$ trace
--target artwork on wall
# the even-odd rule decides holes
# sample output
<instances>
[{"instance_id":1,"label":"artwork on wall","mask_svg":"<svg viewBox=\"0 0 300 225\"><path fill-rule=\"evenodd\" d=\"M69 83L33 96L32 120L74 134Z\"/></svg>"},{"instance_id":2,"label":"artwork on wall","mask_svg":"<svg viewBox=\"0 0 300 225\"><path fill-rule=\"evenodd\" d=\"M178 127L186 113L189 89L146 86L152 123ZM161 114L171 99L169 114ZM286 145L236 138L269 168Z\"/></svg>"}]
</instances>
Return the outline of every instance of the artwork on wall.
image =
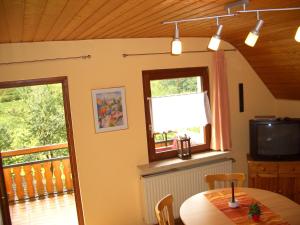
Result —
<instances>
[{"instance_id":1,"label":"artwork on wall","mask_svg":"<svg viewBox=\"0 0 300 225\"><path fill-rule=\"evenodd\" d=\"M118 130L127 128L127 119L125 99L125 87L119 87L117 88L111 88L95 90L92 91L93 107L94 114L95 128L97 133L102 132Z\"/></svg>"}]
</instances>

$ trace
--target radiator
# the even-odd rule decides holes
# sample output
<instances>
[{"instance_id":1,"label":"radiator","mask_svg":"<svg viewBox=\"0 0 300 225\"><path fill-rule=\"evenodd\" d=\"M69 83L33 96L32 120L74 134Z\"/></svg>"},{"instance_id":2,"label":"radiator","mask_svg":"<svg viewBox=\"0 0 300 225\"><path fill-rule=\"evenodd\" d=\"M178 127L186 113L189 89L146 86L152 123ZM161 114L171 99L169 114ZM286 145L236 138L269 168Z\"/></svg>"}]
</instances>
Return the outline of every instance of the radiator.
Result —
<instances>
[{"instance_id":1,"label":"radiator","mask_svg":"<svg viewBox=\"0 0 300 225\"><path fill-rule=\"evenodd\" d=\"M202 164L188 168L180 170L164 172L159 174L147 175L141 177L141 186L142 202L144 222L147 224L158 224L155 215L154 208L156 204L160 199L168 194L172 194L174 199L173 204L174 217L179 219L179 209L182 203L189 197L197 193L207 190L209 188L205 182L204 177L207 174L228 173L232 172L232 162L229 158L224 160L215 162L207 164Z\"/></svg>"}]
</instances>

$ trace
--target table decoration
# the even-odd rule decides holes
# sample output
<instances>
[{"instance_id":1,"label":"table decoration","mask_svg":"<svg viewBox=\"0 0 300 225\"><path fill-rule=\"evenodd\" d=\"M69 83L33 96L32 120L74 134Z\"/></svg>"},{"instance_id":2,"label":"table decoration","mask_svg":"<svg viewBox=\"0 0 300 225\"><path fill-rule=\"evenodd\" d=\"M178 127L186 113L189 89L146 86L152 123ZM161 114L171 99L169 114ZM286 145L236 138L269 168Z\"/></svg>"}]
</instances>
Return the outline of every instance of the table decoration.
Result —
<instances>
[{"instance_id":1,"label":"table decoration","mask_svg":"<svg viewBox=\"0 0 300 225\"><path fill-rule=\"evenodd\" d=\"M228 203L229 207L232 208L237 208L239 206L238 202L235 198L234 187L234 183L232 180L231 185L231 198Z\"/></svg>"},{"instance_id":2,"label":"table decoration","mask_svg":"<svg viewBox=\"0 0 300 225\"><path fill-rule=\"evenodd\" d=\"M260 220L261 210L259 205L258 203L254 203L250 205L249 208L248 216L254 220L252 221L259 222Z\"/></svg>"},{"instance_id":3,"label":"table decoration","mask_svg":"<svg viewBox=\"0 0 300 225\"><path fill-rule=\"evenodd\" d=\"M235 200L239 202L239 207L235 208L228 207L228 199L232 198L232 189L217 191L204 194L208 201L212 204L218 209L222 212L237 225L252 225L256 224L265 225L291 225L280 217L280 216L273 212L267 207L260 202L249 196L246 193L236 190L234 194ZM258 223L252 218L249 218L249 206L254 203L259 204L260 210L261 215L260 215Z\"/></svg>"}]
</instances>

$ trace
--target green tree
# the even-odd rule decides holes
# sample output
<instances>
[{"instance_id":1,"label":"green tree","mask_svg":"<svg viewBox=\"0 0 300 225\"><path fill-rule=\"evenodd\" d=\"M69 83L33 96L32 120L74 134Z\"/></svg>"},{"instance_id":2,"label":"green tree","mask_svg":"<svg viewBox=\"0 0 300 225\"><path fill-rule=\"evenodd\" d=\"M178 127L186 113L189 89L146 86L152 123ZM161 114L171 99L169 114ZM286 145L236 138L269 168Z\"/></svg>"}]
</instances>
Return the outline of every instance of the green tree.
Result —
<instances>
[{"instance_id":1,"label":"green tree","mask_svg":"<svg viewBox=\"0 0 300 225\"><path fill-rule=\"evenodd\" d=\"M61 84L53 84L49 85L43 85L27 87L15 88L1 90L0 95L0 149L17 149L66 142L66 132L63 101ZM4 159L4 165L27 162L37 160L42 160L51 157L67 156L69 151L65 150L57 150L50 153L37 153L21 156L11 157Z\"/></svg>"},{"instance_id":2,"label":"green tree","mask_svg":"<svg viewBox=\"0 0 300 225\"><path fill-rule=\"evenodd\" d=\"M62 142L66 142L66 131L64 114L63 101L61 89L61 85L43 85L41 86L35 86L31 87L32 90L28 96L25 100L27 107L25 113L27 116L26 120L27 120L26 126L28 130L28 138L36 141L35 145L42 145L53 144Z\"/></svg>"},{"instance_id":3,"label":"green tree","mask_svg":"<svg viewBox=\"0 0 300 225\"><path fill-rule=\"evenodd\" d=\"M19 93L16 88L11 88L7 89L0 89L0 102L9 102L13 101L20 100L20 95L17 93Z\"/></svg>"},{"instance_id":4,"label":"green tree","mask_svg":"<svg viewBox=\"0 0 300 225\"><path fill-rule=\"evenodd\" d=\"M197 77L189 77L185 78L179 78L169 79L157 80L151 81L151 91L152 97L166 96L173 95L183 94L192 93L196 93L197 91Z\"/></svg>"},{"instance_id":5,"label":"green tree","mask_svg":"<svg viewBox=\"0 0 300 225\"><path fill-rule=\"evenodd\" d=\"M9 150L11 148L12 140L11 136L6 127L0 127L0 149L3 150Z\"/></svg>"}]
</instances>

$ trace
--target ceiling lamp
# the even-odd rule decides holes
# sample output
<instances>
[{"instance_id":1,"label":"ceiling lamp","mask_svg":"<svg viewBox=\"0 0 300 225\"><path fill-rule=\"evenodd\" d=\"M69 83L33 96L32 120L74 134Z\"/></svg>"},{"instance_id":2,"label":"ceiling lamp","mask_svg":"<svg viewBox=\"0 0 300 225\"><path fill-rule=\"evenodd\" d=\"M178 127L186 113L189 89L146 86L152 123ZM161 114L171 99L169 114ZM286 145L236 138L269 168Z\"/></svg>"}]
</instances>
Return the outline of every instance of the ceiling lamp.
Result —
<instances>
[{"instance_id":1,"label":"ceiling lamp","mask_svg":"<svg viewBox=\"0 0 300 225\"><path fill-rule=\"evenodd\" d=\"M239 15L243 13L257 13L257 20L255 28L249 33L245 41L245 44L251 47L254 47L258 39L260 30L264 23L264 21L259 18L259 12L270 12L287 11L300 10L300 7L284 8L274 8L258 9L246 10L246 6L249 4L249 0L239 0L229 4L225 6L225 10L227 10L227 14L221 15L214 15L202 17L190 18L176 20L170 21L163 21L162 24L175 24L175 34L174 38L172 42L172 55L180 55L182 52L182 46L181 42L179 38L179 33L178 24L181 23L191 22L203 20L217 19L217 31L215 35L211 37L208 48L215 51L218 51L221 40L221 34L223 25L219 25L218 20L219 18L230 17L234 17ZM298 42L300 42L300 26L299 26L294 39ZM241 7L242 5L243 9L241 10L234 11L234 13L230 13L232 8Z\"/></svg>"},{"instance_id":2,"label":"ceiling lamp","mask_svg":"<svg viewBox=\"0 0 300 225\"><path fill-rule=\"evenodd\" d=\"M164 24L175 24L175 33L174 38L172 42L172 49L171 53L174 55L180 55L182 52L182 46L181 42L179 38L179 32L178 23L189 22L195 21L204 20L216 19L217 21L218 29L216 34L212 37L208 47L209 48L213 50L217 50L221 41L220 36L223 26L218 24L218 19L220 18L227 17L231 17L237 15L235 14L227 14L223 15L213 16L194 18L186 19L170 21L165 21L161 23Z\"/></svg>"},{"instance_id":3,"label":"ceiling lamp","mask_svg":"<svg viewBox=\"0 0 300 225\"><path fill-rule=\"evenodd\" d=\"M209 43L208 48L212 50L217 51L219 47L221 40L221 33L223 28L223 24L222 26L221 24L217 26L217 30L216 34L212 36ZM218 19L216 20L218 21ZM218 24L218 22L216 23Z\"/></svg>"},{"instance_id":4,"label":"ceiling lamp","mask_svg":"<svg viewBox=\"0 0 300 225\"><path fill-rule=\"evenodd\" d=\"M173 55L180 55L182 52L182 46L181 42L179 38L179 32L178 25L179 24L175 23L175 33L174 38L172 42L172 49L171 51Z\"/></svg>"},{"instance_id":5,"label":"ceiling lamp","mask_svg":"<svg viewBox=\"0 0 300 225\"><path fill-rule=\"evenodd\" d=\"M295 40L298 42L300 42L300 26L299 26L295 35Z\"/></svg>"},{"instance_id":6,"label":"ceiling lamp","mask_svg":"<svg viewBox=\"0 0 300 225\"><path fill-rule=\"evenodd\" d=\"M259 19L259 12L257 12L257 22L255 28L251 31L249 33L245 41L245 44L251 47L255 47L254 46L256 43L259 36L259 32L264 22L263 20Z\"/></svg>"}]
</instances>

